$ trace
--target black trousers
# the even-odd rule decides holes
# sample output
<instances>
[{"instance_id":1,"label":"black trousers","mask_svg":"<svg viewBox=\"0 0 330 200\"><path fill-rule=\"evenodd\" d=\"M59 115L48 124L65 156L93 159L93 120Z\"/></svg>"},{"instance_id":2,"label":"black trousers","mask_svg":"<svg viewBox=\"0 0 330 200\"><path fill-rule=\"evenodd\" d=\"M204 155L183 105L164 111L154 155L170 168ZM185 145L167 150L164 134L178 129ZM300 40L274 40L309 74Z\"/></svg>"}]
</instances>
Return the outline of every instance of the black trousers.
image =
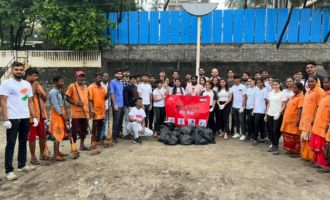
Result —
<instances>
[{"instance_id":1,"label":"black trousers","mask_svg":"<svg viewBox=\"0 0 330 200\"><path fill-rule=\"evenodd\" d=\"M280 118L276 120L274 120L274 117L267 115L267 122L268 132L269 136L268 136L271 142L274 147L278 148L279 142L279 140L281 136L281 132L280 130L282 122L282 116L280 116Z\"/></svg>"},{"instance_id":2,"label":"black trousers","mask_svg":"<svg viewBox=\"0 0 330 200\"><path fill-rule=\"evenodd\" d=\"M149 106L151 105L144 105L145 115L146 113L145 122L145 127L149 127L149 118L151 111L149 110Z\"/></svg>"},{"instance_id":3,"label":"black trousers","mask_svg":"<svg viewBox=\"0 0 330 200\"><path fill-rule=\"evenodd\" d=\"M165 120L165 107L154 107L154 109L156 117L154 126L155 130L156 131L160 131L160 125L163 125Z\"/></svg>"},{"instance_id":4,"label":"black trousers","mask_svg":"<svg viewBox=\"0 0 330 200\"><path fill-rule=\"evenodd\" d=\"M241 129L242 134L245 135L246 133L245 113L245 109L241 114L239 111L241 109L237 108L232 108L233 117L234 121L234 127L236 127L237 134L238 132L239 134Z\"/></svg>"},{"instance_id":5,"label":"black trousers","mask_svg":"<svg viewBox=\"0 0 330 200\"><path fill-rule=\"evenodd\" d=\"M211 111L209 115L207 127L211 129L212 129L213 133L214 133L218 130L216 130L215 115L215 110L212 111L212 113Z\"/></svg>"},{"instance_id":6,"label":"black trousers","mask_svg":"<svg viewBox=\"0 0 330 200\"><path fill-rule=\"evenodd\" d=\"M246 109L245 113L246 115L246 123L247 127L248 137L252 138L255 131L254 118L254 116L252 114L253 109Z\"/></svg>"},{"instance_id":7,"label":"black trousers","mask_svg":"<svg viewBox=\"0 0 330 200\"><path fill-rule=\"evenodd\" d=\"M231 110L231 104L227 104L224 108L225 109L221 110L219 109L221 108L217 107L216 112L216 117L217 131L221 130L222 131L226 133L229 133L229 118ZM220 102L220 105L222 105L226 102Z\"/></svg>"},{"instance_id":8,"label":"black trousers","mask_svg":"<svg viewBox=\"0 0 330 200\"><path fill-rule=\"evenodd\" d=\"M25 167L26 163L27 155L27 138L29 131L30 119L28 118L26 119L14 119L10 120L12 126L11 128L6 130L7 142L5 150L5 173L13 172L14 170L12 163L13 162L13 158L15 147L17 136L18 136L19 145L18 148L18 154L17 158L18 162L18 168L22 168Z\"/></svg>"},{"instance_id":9,"label":"black trousers","mask_svg":"<svg viewBox=\"0 0 330 200\"><path fill-rule=\"evenodd\" d=\"M264 120L265 114L255 113L254 114L254 124L255 130L253 135L253 139L256 140L258 140L258 136L260 132L260 138L263 139L265 138L265 131L264 129L265 125Z\"/></svg>"},{"instance_id":10,"label":"black trousers","mask_svg":"<svg viewBox=\"0 0 330 200\"><path fill-rule=\"evenodd\" d=\"M149 114L149 129L153 130L154 124L154 120L155 110L153 106Z\"/></svg>"},{"instance_id":11,"label":"black trousers","mask_svg":"<svg viewBox=\"0 0 330 200\"><path fill-rule=\"evenodd\" d=\"M114 139L120 137L120 131L122 127L122 123L124 114L124 109L123 107L119 107L117 112L116 110L115 112L114 108L112 108L113 114L113 121L112 134Z\"/></svg>"}]
</instances>

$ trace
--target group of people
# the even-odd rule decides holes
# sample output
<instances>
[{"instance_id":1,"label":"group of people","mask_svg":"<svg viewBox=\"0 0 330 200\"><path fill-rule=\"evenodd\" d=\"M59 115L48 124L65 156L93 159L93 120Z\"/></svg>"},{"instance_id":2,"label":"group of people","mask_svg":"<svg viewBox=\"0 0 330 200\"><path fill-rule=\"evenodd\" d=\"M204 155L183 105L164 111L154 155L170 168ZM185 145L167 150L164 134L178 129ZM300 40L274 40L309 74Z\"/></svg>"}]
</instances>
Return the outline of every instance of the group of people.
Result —
<instances>
[{"instance_id":1,"label":"group of people","mask_svg":"<svg viewBox=\"0 0 330 200\"><path fill-rule=\"evenodd\" d=\"M63 77L59 75L53 78L54 86L47 95L38 80L38 71L34 68L25 68L22 63L14 62L12 66L13 78L4 81L0 87L1 106L7 135L7 144L5 152L5 161L6 179L11 180L17 179L12 164L15 145L18 136L19 145L18 156L18 172L32 169L26 163L26 145L28 140L31 157L31 164L36 165L40 164L40 160L47 160L64 161L67 154L61 152L59 147L64 138L69 138L71 145L71 156L78 159L80 151L89 151L94 155L100 153L99 146L109 147L118 142L120 138L133 139L134 143L142 144L141 136L158 136L160 132L160 126L166 121L165 102L167 95L203 96L210 96L210 113L207 126L211 129L215 135L228 139L230 135L242 141L252 142L254 146L261 142L269 142L268 151L275 155L279 155L279 141L282 134L284 148L293 157L301 156L305 160L311 161L311 166L319 168L318 172L330 172L329 162L330 158L330 135L329 131L330 115L329 77L323 77L317 74L316 63L309 63L306 67L306 75L304 80L303 71L296 71L294 75L285 80L284 89L281 81L270 76L266 70L254 73L253 78L245 71L241 76L234 73L233 69L228 70L226 78L220 78L218 68L212 68L210 77L206 77L205 69L200 67L198 76L187 73L182 80L178 70L173 71L171 78L166 76L165 70L160 70L158 78L147 74L131 76L129 69L122 70L118 69L114 71L114 79L110 80L108 73L96 73L94 83L86 86L86 74L82 71L77 71L75 75L76 81L65 90ZM54 137L54 156L50 157L47 152L46 131ZM35 154L37 136L39 140L40 154L39 160ZM91 145L86 145L85 140L89 131L91 135ZM49 117L46 111L47 99L50 106L50 112ZM80 139L79 149L76 145L78 135ZM110 130L110 120L112 120L112 130Z\"/></svg>"}]
</instances>

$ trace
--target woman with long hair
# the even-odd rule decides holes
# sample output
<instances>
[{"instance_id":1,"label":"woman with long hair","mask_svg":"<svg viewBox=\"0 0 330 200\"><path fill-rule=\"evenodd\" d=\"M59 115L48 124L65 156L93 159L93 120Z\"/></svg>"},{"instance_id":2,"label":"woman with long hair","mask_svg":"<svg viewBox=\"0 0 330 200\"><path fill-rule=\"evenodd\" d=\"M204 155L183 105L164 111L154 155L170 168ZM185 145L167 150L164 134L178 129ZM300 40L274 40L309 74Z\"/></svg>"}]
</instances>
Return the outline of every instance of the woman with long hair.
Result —
<instances>
[{"instance_id":1,"label":"woman with long hair","mask_svg":"<svg viewBox=\"0 0 330 200\"><path fill-rule=\"evenodd\" d=\"M282 119L282 115L284 111L286 103L286 97L282 91L281 90L280 85L280 81L276 79L274 79L272 83L272 90L269 94L268 99L268 103L266 112L267 116L265 118L267 125L269 136L269 137L271 144L268 149L268 152L272 152L274 156L275 155L279 155L278 144L279 146L279 140L281 136L280 127L281 129Z\"/></svg>"},{"instance_id":2,"label":"woman with long hair","mask_svg":"<svg viewBox=\"0 0 330 200\"><path fill-rule=\"evenodd\" d=\"M211 81L207 81L205 85L205 92L204 90L201 94L201 96L209 96L210 98L210 112L207 127L211 129L212 129L214 135L216 133L216 129L215 118L214 113L215 115L215 107L217 99L217 95L212 89L212 85Z\"/></svg>"},{"instance_id":3,"label":"woman with long hair","mask_svg":"<svg viewBox=\"0 0 330 200\"><path fill-rule=\"evenodd\" d=\"M172 90L171 94L174 95L185 95L185 90L181 85L181 81L180 79L176 79L173 87Z\"/></svg>"},{"instance_id":4,"label":"woman with long hair","mask_svg":"<svg viewBox=\"0 0 330 200\"><path fill-rule=\"evenodd\" d=\"M290 155L290 157L299 157L300 153L300 138L301 132L298 127L299 127L299 123L300 121L304 98L303 90L304 88L302 83L298 82L295 82L292 89L294 94L294 95L290 97L289 101L287 103L283 118L282 127L281 125L281 130L283 137L283 146L284 150L288 151Z\"/></svg>"},{"instance_id":5,"label":"woman with long hair","mask_svg":"<svg viewBox=\"0 0 330 200\"><path fill-rule=\"evenodd\" d=\"M204 89L205 91L205 87L206 81L207 81L205 77L200 77L199 82L199 83Z\"/></svg>"},{"instance_id":6,"label":"woman with long hair","mask_svg":"<svg viewBox=\"0 0 330 200\"><path fill-rule=\"evenodd\" d=\"M213 90L217 93L219 89L220 85L219 84L219 78L217 77L212 77L212 81L211 79L212 83L211 82L212 86L212 90Z\"/></svg>"},{"instance_id":7,"label":"woman with long hair","mask_svg":"<svg viewBox=\"0 0 330 200\"><path fill-rule=\"evenodd\" d=\"M254 121L253 109L255 104L255 94L256 90L255 83L253 79L249 78L247 81L247 85L246 96L247 97L246 104L246 112L245 110L246 118L247 132L248 132L247 136L245 140L246 141L251 141L255 130Z\"/></svg>"},{"instance_id":8,"label":"woman with long hair","mask_svg":"<svg viewBox=\"0 0 330 200\"><path fill-rule=\"evenodd\" d=\"M228 139L229 127L229 117L231 110L232 92L230 88L229 87L227 80L223 79L220 80L220 85L218 93L218 97L217 104L218 106L216 110L216 115L217 129L220 133L220 137L222 137L223 136L225 140Z\"/></svg>"}]
</instances>

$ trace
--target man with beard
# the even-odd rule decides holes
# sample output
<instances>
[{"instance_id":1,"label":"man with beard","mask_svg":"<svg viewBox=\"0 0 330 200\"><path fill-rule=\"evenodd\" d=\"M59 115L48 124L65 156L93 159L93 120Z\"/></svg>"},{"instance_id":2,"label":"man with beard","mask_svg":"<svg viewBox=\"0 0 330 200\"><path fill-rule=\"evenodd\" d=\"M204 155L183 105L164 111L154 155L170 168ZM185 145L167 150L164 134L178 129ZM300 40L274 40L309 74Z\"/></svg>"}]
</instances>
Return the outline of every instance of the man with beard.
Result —
<instances>
[{"instance_id":1,"label":"man with beard","mask_svg":"<svg viewBox=\"0 0 330 200\"><path fill-rule=\"evenodd\" d=\"M30 120L30 113L33 118L33 126L36 127L38 126L38 120L34 110L33 99L33 93L32 89L31 84L24 80L22 80L24 73L24 64L19 62L14 62L11 67L13 74L13 78L8 79L3 82L0 87L0 92L1 106L3 114L4 121L3 125L6 131L7 142L5 152L5 171L7 180L11 181L17 179L17 176L13 173L14 169L12 165L15 146L16 140L18 135L19 140L18 155L18 172L28 171L32 168L26 165L27 150L26 147L27 141L27 137L29 132Z\"/></svg>"},{"instance_id":2,"label":"man with beard","mask_svg":"<svg viewBox=\"0 0 330 200\"><path fill-rule=\"evenodd\" d=\"M234 73L232 69L228 69L227 71L227 75L228 79L227 77L227 82L230 88L231 87L234 85L234 78L233 78L235 74Z\"/></svg>"},{"instance_id":3,"label":"man with beard","mask_svg":"<svg viewBox=\"0 0 330 200\"><path fill-rule=\"evenodd\" d=\"M308 77L312 76L316 76L317 78L317 83L316 87L320 87L323 88L323 81L324 77L318 74L317 73L317 69L316 64L315 62L311 62L306 65L306 69L307 77L304 78L306 79L304 84L305 88L305 91L309 91L311 89L308 86Z\"/></svg>"},{"instance_id":4,"label":"man with beard","mask_svg":"<svg viewBox=\"0 0 330 200\"><path fill-rule=\"evenodd\" d=\"M109 99L109 97L105 102L105 107L106 111L105 116L105 120L104 118L102 129L100 141L101 139L101 141L106 139L106 131L107 123L109 123L109 108L111 105ZM108 97L109 95L110 88L109 79L109 74L107 73L103 73L102 76L102 80L101 84L103 88L104 88L107 94ZM108 139L110 139L110 136L108 136Z\"/></svg>"},{"instance_id":5,"label":"man with beard","mask_svg":"<svg viewBox=\"0 0 330 200\"><path fill-rule=\"evenodd\" d=\"M127 68L123 70L123 76L122 80L124 87L128 85L129 85L130 81L130 70Z\"/></svg>"},{"instance_id":6,"label":"man with beard","mask_svg":"<svg viewBox=\"0 0 330 200\"><path fill-rule=\"evenodd\" d=\"M189 96L199 96L201 93L203 89L203 87L199 84L197 84L197 76L193 76L191 80L191 84L189 85L187 85L186 90L186 95Z\"/></svg>"},{"instance_id":7,"label":"man with beard","mask_svg":"<svg viewBox=\"0 0 330 200\"><path fill-rule=\"evenodd\" d=\"M248 86L249 73L247 72L243 72L242 77L242 82L241 83L246 86Z\"/></svg>"},{"instance_id":8,"label":"man with beard","mask_svg":"<svg viewBox=\"0 0 330 200\"><path fill-rule=\"evenodd\" d=\"M86 85L84 84L86 75L83 71L79 71L75 72L76 82L69 85L68 89L66 93L66 100L71 106L72 130L71 128L72 139L75 144L77 140L77 135L79 131L80 134L80 151L88 151L89 149L90 148L86 147L84 143L86 136L88 133L89 108L88 99L88 89Z\"/></svg>"},{"instance_id":9,"label":"man with beard","mask_svg":"<svg viewBox=\"0 0 330 200\"><path fill-rule=\"evenodd\" d=\"M204 68L202 67L200 67L199 70L199 79L203 77L207 80L208 80L208 76L207 78L205 74L206 74L206 73Z\"/></svg>"},{"instance_id":10,"label":"man with beard","mask_svg":"<svg viewBox=\"0 0 330 200\"><path fill-rule=\"evenodd\" d=\"M32 87L33 97L34 108L38 121L38 125L37 127L33 127L33 117L31 114L30 119L30 125L28 138L31 156L31 160L30 163L34 165L39 165L40 161L36 158L35 152L36 146L36 137L38 136L39 140L40 156L40 160L47 160L48 156L44 155L46 140L46 133L44 121L45 120L47 119L46 108L45 110L46 94L42 87L38 82L38 74L39 74L37 70L33 68L28 68L25 72L26 80L30 83Z\"/></svg>"},{"instance_id":11,"label":"man with beard","mask_svg":"<svg viewBox=\"0 0 330 200\"><path fill-rule=\"evenodd\" d=\"M105 102L107 98L106 90L103 88L101 84L102 80L102 74L96 74L95 78L95 82L88 87L89 105L90 115L93 120L92 127L92 137L91 146L92 154L94 154L101 153L97 150L97 146L101 136L101 133L105 116L106 109L105 104Z\"/></svg>"},{"instance_id":12,"label":"man with beard","mask_svg":"<svg viewBox=\"0 0 330 200\"><path fill-rule=\"evenodd\" d=\"M150 84L149 83L149 75L145 74L142 77L142 82L137 88L139 96L140 97L143 99L143 105L145 112L146 116L145 119L145 124L147 128L149 124L149 116L151 112L152 108L152 88Z\"/></svg>"},{"instance_id":13,"label":"man with beard","mask_svg":"<svg viewBox=\"0 0 330 200\"><path fill-rule=\"evenodd\" d=\"M112 104L113 118L113 129L112 127L113 141L118 144L118 139L120 136L120 130L122 126L123 117L124 101L123 94L124 88L122 80L121 82L122 76L122 71L121 69L117 69L116 71L115 69L115 77L110 83L110 92Z\"/></svg>"},{"instance_id":14,"label":"man with beard","mask_svg":"<svg viewBox=\"0 0 330 200\"><path fill-rule=\"evenodd\" d=\"M128 114L130 111L135 105L135 100L138 96L137 88L136 83L137 83L136 76L132 76L130 79L130 83L128 86L124 87L124 99L125 113L127 113L127 115L125 115L125 129L124 136L127 137L129 136L127 126L129 122L129 118Z\"/></svg>"}]
</instances>

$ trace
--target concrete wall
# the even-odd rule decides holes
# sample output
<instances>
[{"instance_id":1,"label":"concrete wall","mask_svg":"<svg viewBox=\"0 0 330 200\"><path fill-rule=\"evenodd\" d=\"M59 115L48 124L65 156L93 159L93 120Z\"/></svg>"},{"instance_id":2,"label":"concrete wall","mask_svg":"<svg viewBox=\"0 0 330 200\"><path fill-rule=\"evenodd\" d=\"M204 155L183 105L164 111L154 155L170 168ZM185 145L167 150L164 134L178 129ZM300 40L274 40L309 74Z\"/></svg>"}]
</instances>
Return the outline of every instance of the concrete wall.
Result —
<instances>
[{"instance_id":1,"label":"concrete wall","mask_svg":"<svg viewBox=\"0 0 330 200\"><path fill-rule=\"evenodd\" d=\"M292 74L296 69L303 69L308 61L314 61L323 66L328 70L330 66L330 44L282 44L279 50L276 50L275 45L267 44L221 45L202 45L201 50L201 66L205 66L207 71L213 66L218 67L222 76L228 68L232 68L238 73L245 71L252 73L261 69L267 69L276 77L285 77ZM116 68L129 67L135 73L146 73L157 74L160 68L164 69L169 72L176 68L185 73L187 72L194 73L195 59L196 51L194 45L138 45L134 46L122 45L115 45L114 47L103 52L103 68L107 71L111 72Z\"/></svg>"}]
</instances>

